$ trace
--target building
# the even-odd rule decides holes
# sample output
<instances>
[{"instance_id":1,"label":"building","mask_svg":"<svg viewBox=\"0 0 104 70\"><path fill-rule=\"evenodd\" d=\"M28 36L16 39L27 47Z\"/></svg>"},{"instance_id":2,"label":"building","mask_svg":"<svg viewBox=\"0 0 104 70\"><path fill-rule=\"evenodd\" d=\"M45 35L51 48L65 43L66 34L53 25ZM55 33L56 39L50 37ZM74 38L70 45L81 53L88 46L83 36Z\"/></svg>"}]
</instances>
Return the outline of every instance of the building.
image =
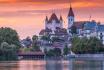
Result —
<instances>
[{"instance_id":1,"label":"building","mask_svg":"<svg viewBox=\"0 0 104 70\"><path fill-rule=\"evenodd\" d=\"M98 25L97 37L101 40L104 45L104 25Z\"/></svg>"},{"instance_id":2,"label":"building","mask_svg":"<svg viewBox=\"0 0 104 70\"><path fill-rule=\"evenodd\" d=\"M54 34L54 32L58 29L56 28L61 28L59 29L63 28L63 20L61 15L59 20L55 13L54 12L48 20L48 17L46 15L45 24L45 29L47 30L48 29L52 30L52 34Z\"/></svg>"},{"instance_id":3,"label":"building","mask_svg":"<svg viewBox=\"0 0 104 70\"><path fill-rule=\"evenodd\" d=\"M71 39L73 36L72 31L74 26L74 29L76 29L76 33L75 35L81 38L84 37L90 38L91 37L96 37L101 40L104 45L104 25L102 25L93 20L91 21L75 21L75 15L73 11L73 9L70 5L70 7L67 18L68 22L68 24L67 28L63 28L63 19L61 15L60 18L57 17L55 13L52 13L51 17L49 19L46 15L45 22L45 29L42 29L39 34L40 36L40 38L44 36L47 36L49 40L44 40L40 39L42 45L41 46L42 50L45 48L49 49L47 50L55 48L59 48L63 50L64 46L67 45L69 47L71 47Z\"/></svg>"}]
</instances>

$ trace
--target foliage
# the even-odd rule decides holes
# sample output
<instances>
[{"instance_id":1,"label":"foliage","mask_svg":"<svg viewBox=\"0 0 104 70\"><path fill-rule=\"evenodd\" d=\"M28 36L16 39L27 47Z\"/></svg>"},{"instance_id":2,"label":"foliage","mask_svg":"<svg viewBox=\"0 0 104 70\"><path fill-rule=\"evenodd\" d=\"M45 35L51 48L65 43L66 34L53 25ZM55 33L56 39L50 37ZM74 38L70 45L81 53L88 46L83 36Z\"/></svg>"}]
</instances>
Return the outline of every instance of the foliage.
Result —
<instances>
[{"instance_id":1,"label":"foliage","mask_svg":"<svg viewBox=\"0 0 104 70\"><path fill-rule=\"evenodd\" d=\"M4 27L6 28L1 27L3 28L0 28L0 60L17 60L18 59L17 54L18 51L20 46L19 37L16 31L10 28Z\"/></svg>"},{"instance_id":2,"label":"foliage","mask_svg":"<svg viewBox=\"0 0 104 70\"><path fill-rule=\"evenodd\" d=\"M51 41L50 37L48 36L42 36L41 39L44 40Z\"/></svg>"},{"instance_id":3,"label":"foliage","mask_svg":"<svg viewBox=\"0 0 104 70\"><path fill-rule=\"evenodd\" d=\"M84 53L82 54L87 53L98 53L102 51L101 48L104 49L102 42L98 39L94 37L90 38L91 39L83 38L81 39L77 37L74 37L72 41L72 46L71 50L75 53L81 54Z\"/></svg>"},{"instance_id":4,"label":"foliage","mask_svg":"<svg viewBox=\"0 0 104 70\"><path fill-rule=\"evenodd\" d=\"M47 51L48 52L46 48L44 50L45 55L46 53L47 55Z\"/></svg>"},{"instance_id":5,"label":"foliage","mask_svg":"<svg viewBox=\"0 0 104 70\"><path fill-rule=\"evenodd\" d=\"M23 52L29 52L33 49L31 48L26 47L19 49Z\"/></svg>"},{"instance_id":6,"label":"foliage","mask_svg":"<svg viewBox=\"0 0 104 70\"><path fill-rule=\"evenodd\" d=\"M32 51L40 51L40 47L36 45L33 45L32 47Z\"/></svg>"},{"instance_id":7,"label":"foliage","mask_svg":"<svg viewBox=\"0 0 104 70\"><path fill-rule=\"evenodd\" d=\"M34 42L38 40L38 36L37 35L33 35L32 40Z\"/></svg>"},{"instance_id":8,"label":"foliage","mask_svg":"<svg viewBox=\"0 0 104 70\"><path fill-rule=\"evenodd\" d=\"M58 57L56 56L61 56L61 49L57 48L53 48L55 49L52 49L46 52L48 53L46 55L50 57L53 56Z\"/></svg>"},{"instance_id":9,"label":"foliage","mask_svg":"<svg viewBox=\"0 0 104 70\"><path fill-rule=\"evenodd\" d=\"M0 28L0 44L3 42L7 42L9 44L13 44L17 46L20 46L19 37L16 31L10 28L4 27L6 28L1 27L3 28Z\"/></svg>"},{"instance_id":10,"label":"foliage","mask_svg":"<svg viewBox=\"0 0 104 70\"><path fill-rule=\"evenodd\" d=\"M23 44L27 47L31 47L32 43L32 41L30 37L28 36L27 38L23 40Z\"/></svg>"},{"instance_id":11,"label":"foliage","mask_svg":"<svg viewBox=\"0 0 104 70\"><path fill-rule=\"evenodd\" d=\"M73 25L71 28L71 31L72 35L75 34L77 34L77 30L76 26Z\"/></svg>"},{"instance_id":12,"label":"foliage","mask_svg":"<svg viewBox=\"0 0 104 70\"><path fill-rule=\"evenodd\" d=\"M69 52L70 51L67 45L66 45L63 50L63 55L67 55Z\"/></svg>"},{"instance_id":13,"label":"foliage","mask_svg":"<svg viewBox=\"0 0 104 70\"><path fill-rule=\"evenodd\" d=\"M37 35L33 35L32 40L33 44L32 42L32 51L40 51L40 47L38 45L38 36Z\"/></svg>"},{"instance_id":14,"label":"foliage","mask_svg":"<svg viewBox=\"0 0 104 70\"><path fill-rule=\"evenodd\" d=\"M3 61L6 60L17 60L18 56L17 55L17 51L16 53L17 50L15 45L9 45L8 43L4 42L2 44L1 42L0 53L0 61L3 60Z\"/></svg>"}]
</instances>

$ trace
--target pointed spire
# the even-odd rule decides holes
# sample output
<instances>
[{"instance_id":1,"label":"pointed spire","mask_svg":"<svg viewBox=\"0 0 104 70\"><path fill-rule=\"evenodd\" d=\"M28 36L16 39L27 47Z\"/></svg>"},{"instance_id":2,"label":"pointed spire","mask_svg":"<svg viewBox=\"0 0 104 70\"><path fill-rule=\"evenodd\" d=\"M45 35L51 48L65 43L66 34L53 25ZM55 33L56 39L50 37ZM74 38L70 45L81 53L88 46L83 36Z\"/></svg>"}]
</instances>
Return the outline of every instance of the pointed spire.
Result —
<instances>
[{"instance_id":1,"label":"pointed spire","mask_svg":"<svg viewBox=\"0 0 104 70\"><path fill-rule=\"evenodd\" d=\"M63 20L62 16L60 14L60 20Z\"/></svg>"},{"instance_id":2,"label":"pointed spire","mask_svg":"<svg viewBox=\"0 0 104 70\"><path fill-rule=\"evenodd\" d=\"M68 18L69 16L73 16L74 18L74 13L72 7L71 6L71 2L70 5L70 9L68 14Z\"/></svg>"},{"instance_id":3,"label":"pointed spire","mask_svg":"<svg viewBox=\"0 0 104 70\"><path fill-rule=\"evenodd\" d=\"M48 21L48 18L47 15L45 21Z\"/></svg>"}]
</instances>

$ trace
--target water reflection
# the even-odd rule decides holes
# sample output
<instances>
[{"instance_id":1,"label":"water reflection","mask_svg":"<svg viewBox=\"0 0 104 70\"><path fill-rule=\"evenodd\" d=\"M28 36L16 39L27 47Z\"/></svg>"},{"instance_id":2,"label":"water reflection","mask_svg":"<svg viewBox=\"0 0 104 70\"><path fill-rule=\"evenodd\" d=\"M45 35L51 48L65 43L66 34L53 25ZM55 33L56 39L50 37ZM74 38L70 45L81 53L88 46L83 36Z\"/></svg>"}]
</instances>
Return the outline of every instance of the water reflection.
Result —
<instances>
[{"instance_id":1,"label":"water reflection","mask_svg":"<svg viewBox=\"0 0 104 70\"><path fill-rule=\"evenodd\" d=\"M67 61L63 60L65 61L61 60L46 60L48 61L40 60L30 60L32 61L28 60L30 61L20 61L14 62L16 61L12 62L14 61L10 62L0 62L0 70L104 70L104 61L100 61L90 60L71 60Z\"/></svg>"},{"instance_id":2,"label":"water reflection","mask_svg":"<svg viewBox=\"0 0 104 70\"><path fill-rule=\"evenodd\" d=\"M60 60L47 60L46 63L46 70L62 70L62 61Z\"/></svg>"}]
</instances>

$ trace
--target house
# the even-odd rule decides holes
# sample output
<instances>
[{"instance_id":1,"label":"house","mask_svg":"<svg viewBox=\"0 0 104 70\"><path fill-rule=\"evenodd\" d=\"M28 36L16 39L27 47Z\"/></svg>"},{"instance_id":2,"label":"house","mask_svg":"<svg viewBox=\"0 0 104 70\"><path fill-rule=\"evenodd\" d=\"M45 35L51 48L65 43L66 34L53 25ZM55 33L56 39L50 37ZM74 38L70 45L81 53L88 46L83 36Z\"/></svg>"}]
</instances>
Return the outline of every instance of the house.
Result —
<instances>
[{"instance_id":1,"label":"house","mask_svg":"<svg viewBox=\"0 0 104 70\"><path fill-rule=\"evenodd\" d=\"M104 45L104 25L98 25L97 37L101 40Z\"/></svg>"},{"instance_id":2,"label":"house","mask_svg":"<svg viewBox=\"0 0 104 70\"><path fill-rule=\"evenodd\" d=\"M90 22L86 22L84 25L83 32L84 36L88 38L92 37L96 37L97 35L97 23L94 21L88 21Z\"/></svg>"}]
</instances>

